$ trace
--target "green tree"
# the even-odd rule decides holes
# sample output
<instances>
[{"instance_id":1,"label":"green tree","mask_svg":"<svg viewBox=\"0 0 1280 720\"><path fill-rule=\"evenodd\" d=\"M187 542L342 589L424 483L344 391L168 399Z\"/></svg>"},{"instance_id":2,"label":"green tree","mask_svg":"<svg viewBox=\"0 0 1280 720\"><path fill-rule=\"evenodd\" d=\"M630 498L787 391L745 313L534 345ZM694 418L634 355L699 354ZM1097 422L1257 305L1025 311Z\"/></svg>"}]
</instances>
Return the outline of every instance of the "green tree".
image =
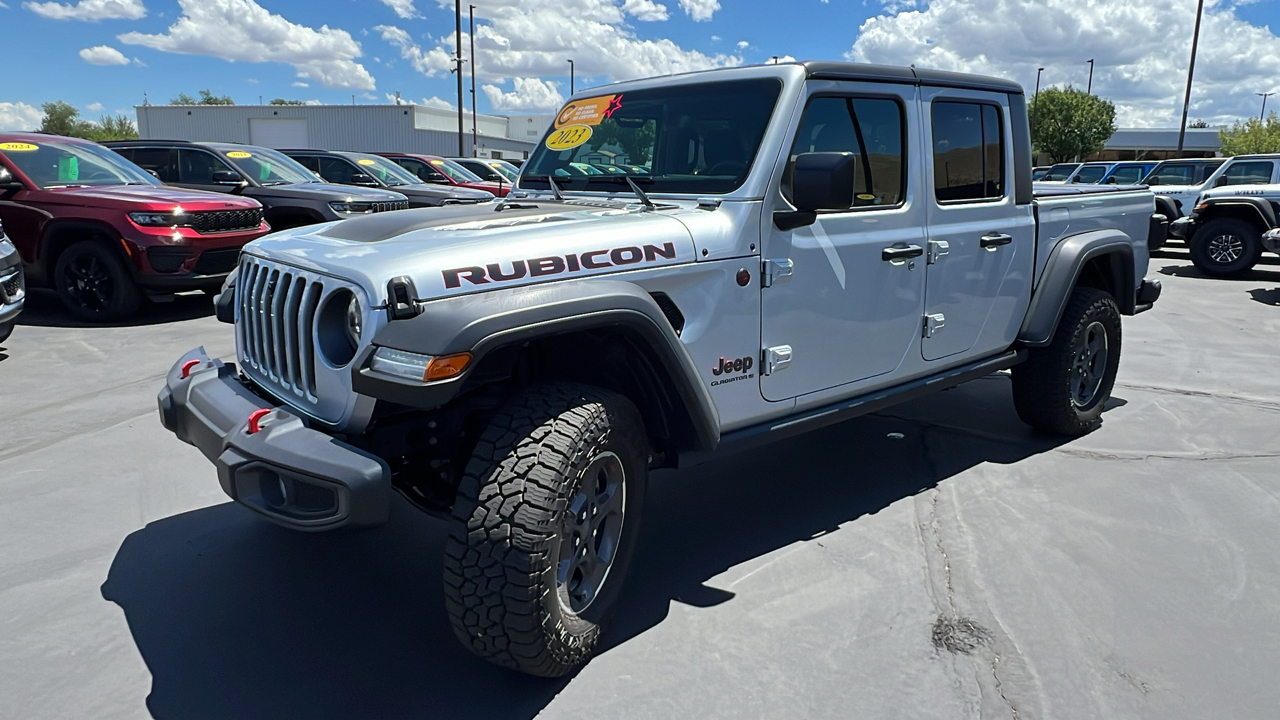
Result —
<instances>
[{"instance_id":1,"label":"green tree","mask_svg":"<svg viewBox=\"0 0 1280 720\"><path fill-rule=\"evenodd\" d=\"M267 104L277 106L301 106L305 105L304 101L298 100L288 100L280 98L274 98Z\"/></svg>"},{"instance_id":2,"label":"green tree","mask_svg":"<svg viewBox=\"0 0 1280 720\"><path fill-rule=\"evenodd\" d=\"M178 97L169 102L173 105L235 105L234 100L229 96L214 96L209 89L199 90L199 98L194 98L184 93L180 93Z\"/></svg>"},{"instance_id":3,"label":"green tree","mask_svg":"<svg viewBox=\"0 0 1280 720\"><path fill-rule=\"evenodd\" d=\"M1064 162L1076 157L1083 158L1102 149L1115 130L1115 109L1113 103L1068 86L1064 88L1052 87L1042 91L1029 105L1032 142L1037 151L1049 154L1055 162Z\"/></svg>"},{"instance_id":4,"label":"green tree","mask_svg":"<svg viewBox=\"0 0 1280 720\"><path fill-rule=\"evenodd\" d=\"M113 140L121 140L138 139L137 129L132 120L123 115L106 115L101 118L91 132L88 138L98 142L103 142Z\"/></svg>"},{"instance_id":5,"label":"green tree","mask_svg":"<svg viewBox=\"0 0 1280 720\"><path fill-rule=\"evenodd\" d=\"M1188 129L1201 129L1208 128L1209 126L1208 122L1201 119L1197 119L1187 124Z\"/></svg>"},{"instance_id":6,"label":"green tree","mask_svg":"<svg viewBox=\"0 0 1280 720\"><path fill-rule=\"evenodd\" d=\"M80 118L79 110L62 100L43 104L42 108L45 113L39 129L42 132L65 136L81 138L89 138L91 134L97 128L94 124Z\"/></svg>"},{"instance_id":7,"label":"green tree","mask_svg":"<svg viewBox=\"0 0 1280 720\"><path fill-rule=\"evenodd\" d=\"M1229 129L1220 130L1221 153L1226 156L1260 153L1280 153L1280 118L1274 110L1267 117L1265 122L1257 118L1252 117L1242 122L1237 122Z\"/></svg>"}]
</instances>

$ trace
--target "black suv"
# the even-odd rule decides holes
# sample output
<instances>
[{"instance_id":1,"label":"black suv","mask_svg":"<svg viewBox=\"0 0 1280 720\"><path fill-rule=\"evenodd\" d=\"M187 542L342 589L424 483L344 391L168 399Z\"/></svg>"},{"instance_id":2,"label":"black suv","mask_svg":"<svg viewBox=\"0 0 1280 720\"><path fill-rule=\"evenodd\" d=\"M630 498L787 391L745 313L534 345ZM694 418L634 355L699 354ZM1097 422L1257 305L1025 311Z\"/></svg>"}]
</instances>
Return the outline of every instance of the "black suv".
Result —
<instances>
[{"instance_id":1,"label":"black suv","mask_svg":"<svg viewBox=\"0 0 1280 720\"><path fill-rule=\"evenodd\" d=\"M408 197L411 207L429 207L487 202L494 199L494 194L482 190L425 183L393 161L376 155L355 152L295 149L286 149L281 151L330 183L391 189Z\"/></svg>"},{"instance_id":2,"label":"black suv","mask_svg":"<svg viewBox=\"0 0 1280 720\"><path fill-rule=\"evenodd\" d=\"M109 141L103 144L154 175L167 184L181 187L242 195L259 201L264 207L265 218L274 230L342 219L358 215L409 208L408 198L399 193L377 188L340 187L323 181L309 170L278 151L263 147L226 143L161 140Z\"/></svg>"}]
</instances>

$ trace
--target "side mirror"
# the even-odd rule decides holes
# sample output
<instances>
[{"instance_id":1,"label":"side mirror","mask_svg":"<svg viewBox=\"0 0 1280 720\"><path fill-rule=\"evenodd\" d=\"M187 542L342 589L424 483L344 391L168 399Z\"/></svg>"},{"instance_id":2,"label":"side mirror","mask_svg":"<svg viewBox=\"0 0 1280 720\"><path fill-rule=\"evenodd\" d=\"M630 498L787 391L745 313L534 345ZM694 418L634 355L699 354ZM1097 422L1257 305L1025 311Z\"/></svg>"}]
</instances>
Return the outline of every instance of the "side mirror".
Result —
<instances>
[{"instance_id":1,"label":"side mirror","mask_svg":"<svg viewBox=\"0 0 1280 720\"><path fill-rule=\"evenodd\" d=\"M16 191L25 189L24 185L16 179L8 168L0 166L0 191Z\"/></svg>"},{"instance_id":2,"label":"side mirror","mask_svg":"<svg viewBox=\"0 0 1280 720\"><path fill-rule=\"evenodd\" d=\"M227 170L221 170L212 172L212 181L217 184L240 184L242 180L241 176L235 172Z\"/></svg>"},{"instance_id":3,"label":"side mirror","mask_svg":"<svg viewBox=\"0 0 1280 720\"><path fill-rule=\"evenodd\" d=\"M1217 179L1214 183L1213 187L1219 187L1224 186L1228 184L1228 179L1225 175Z\"/></svg>"},{"instance_id":4,"label":"side mirror","mask_svg":"<svg viewBox=\"0 0 1280 720\"><path fill-rule=\"evenodd\" d=\"M1117 178L1114 176L1110 177L1109 176L1105 182L1107 184L1118 184Z\"/></svg>"},{"instance_id":5,"label":"side mirror","mask_svg":"<svg viewBox=\"0 0 1280 720\"><path fill-rule=\"evenodd\" d=\"M373 177L362 173L358 173L351 176L350 180L350 184L359 186L372 187L378 187L378 184Z\"/></svg>"},{"instance_id":6,"label":"side mirror","mask_svg":"<svg viewBox=\"0 0 1280 720\"><path fill-rule=\"evenodd\" d=\"M847 152L815 152L799 154L793 163L792 172L792 198L797 211L782 211L774 213L774 223L781 230L790 230L814 223L818 211L829 210L845 210L852 207L855 187L857 155Z\"/></svg>"}]
</instances>

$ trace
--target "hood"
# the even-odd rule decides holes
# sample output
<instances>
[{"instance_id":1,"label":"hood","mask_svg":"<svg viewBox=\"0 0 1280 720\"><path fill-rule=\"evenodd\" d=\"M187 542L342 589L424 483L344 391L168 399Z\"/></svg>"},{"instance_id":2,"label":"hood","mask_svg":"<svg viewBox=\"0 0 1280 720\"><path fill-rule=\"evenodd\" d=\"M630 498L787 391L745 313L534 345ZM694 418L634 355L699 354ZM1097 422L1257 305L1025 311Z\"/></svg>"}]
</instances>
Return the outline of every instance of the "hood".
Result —
<instances>
[{"instance_id":1,"label":"hood","mask_svg":"<svg viewBox=\"0 0 1280 720\"><path fill-rule=\"evenodd\" d=\"M1280 184L1267 184L1263 185L1236 185L1210 189L1201 194L1200 199L1227 197L1261 197L1273 201L1280 201Z\"/></svg>"},{"instance_id":2,"label":"hood","mask_svg":"<svg viewBox=\"0 0 1280 720\"><path fill-rule=\"evenodd\" d=\"M252 195L260 197L270 197L312 199L325 202L349 199L360 201L381 202L403 200L400 193L385 189L315 182L265 186L251 189Z\"/></svg>"},{"instance_id":3,"label":"hood","mask_svg":"<svg viewBox=\"0 0 1280 720\"><path fill-rule=\"evenodd\" d=\"M487 192L459 186L448 186L422 183L416 184L394 186L394 191L401 193L411 198L426 198L438 200L461 200L486 201L494 198L494 194Z\"/></svg>"},{"instance_id":4,"label":"hood","mask_svg":"<svg viewBox=\"0 0 1280 720\"><path fill-rule=\"evenodd\" d=\"M387 280L404 274L413 279L420 299L432 299L583 276L606 274L695 261L695 246L687 226L674 216L683 212L702 212L677 208L652 213L615 203L527 201L505 205L451 206L384 213L276 233L249 244L244 250L250 254L354 281L370 292L378 303L385 300Z\"/></svg>"},{"instance_id":5,"label":"hood","mask_svg":"<svg viewBox=\"0 0 1280 720\"><path fill-rule=\"evenodd\" d=\"M130 210L166 210L177 204L188 210L214 210L251 209L261 207L256 200L219 193L185 189L168 186L138 185L120 185L116 186L62 188L43 191L52 194L61 202L88 207L107 208L119 208L123 206Z\"/></svg>"}]
</instances>

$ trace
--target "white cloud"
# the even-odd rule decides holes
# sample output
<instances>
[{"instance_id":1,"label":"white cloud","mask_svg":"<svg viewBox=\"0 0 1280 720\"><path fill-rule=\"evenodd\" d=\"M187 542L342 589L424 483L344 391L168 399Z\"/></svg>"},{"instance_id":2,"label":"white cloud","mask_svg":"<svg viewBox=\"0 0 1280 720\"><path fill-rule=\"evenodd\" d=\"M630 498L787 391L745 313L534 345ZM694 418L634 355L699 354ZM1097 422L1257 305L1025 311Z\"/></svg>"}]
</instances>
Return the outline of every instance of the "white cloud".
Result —
<instances>
[{"instance_id":1,"label":"white cloud","mask_svg":"<svg viewBox=\"0 0 1280 720\"><path fill-rule=\"evenodd\" d=\"M117 65L127 65L131 61L119 51L109 46L102 45L83 49L79 51L79 57L86 62L90 64L102 66Z\"/></svg>"},{"instance_id":2,"label":"white cloud","mask_svg":"<svg viewBox=\"0 0 1280 720\"><path fill-rule=\"evenodd\" d=\"M379 0L385 5L391 8L397 16L403 19L410 19L420 17L414 5L414 0Z\"/></svg>"},{"instance_id":3,"label":"white cloud","mask_svg":"<svg viewBox=\"0 0 1280 720\"><path fill-rule=\"evenodd\" d=\"M768 64L774 64L795 62L797 59L790 55L779 56L771 57Z\"/></svg>"},{"instance_id":4,"label":"white cloud","mask_svg":"<svg viewBox=\"0 0 1280 720\"><path fill-rule=\"evenodd\" d=\"M104 106L99 102L94 102L85 106L85 110L92 112L98 112L102 111Z\"/></svg>"},{"instance_id":5,"label":"white cloud","mask_svg":"<svg viewBox=\"0 0 1280 720\"><path fill-rule=\"evenodd\" d=\"M138 57L134 57L132 61L134 65L142 67L148 67L148 65L140 59Z\"/></svg>"},{"instance_id":6,"label":"white cloud","mask_svg":"<svg viewBox=\"0 0 1280 720\"><path fill-rule=\"evenodd\" d=\"M147 12L142 0L82 0L74 5L55 2L26 2L23 6L30 11L47 18L59 20L72 20L95 21L114 19L127 19L136 20L145 17Z\"/></svg>"},{"instance_id":7,"label":"white cloud","mask_svg":"<svg viewBox=\"0 0 1280 720\"><path fill-rule=\"evenodd\" d=\"M537 78L525 78L517 77L513 79L514 92L505 92L497 85L485 84L482 89L494 109L501 111L519 111L554 110L563 104L564 98L557 89L559 83L548 81L543 81Z\"/></svg>"},{"instance_id":8,"label":"white cloud","mask_svg":"<svg viewBox=\"0 0 1280 720\"><path fill-rule=\"evenodd\" d=\"M625 0L622 7L624 13L631 15L642 21L664 21L668 19L668 10L666 6L650 0Z\"/></svg>"},{"instance_id":9,"label":"white cloud","mask_svg":"<svg viewBox=\"0 0 1280 720\"><path fill-rule=\"evenodd\" d=\"M866 20L846 57L855 61L924 67L1001 76L1020 82L1029 94L1033 92L1038 67L1045 67L1041 87L1070 84L1083 89L1088 82L1088 58L1096 59L1093 92L1116 103L1119 126L1176 126L1180 119L1196 0L1099 0L1083 4L1075 0L934 0L921 10L914 1L886 3L886 14ZM1199 45L1190 116L1218 124L1257 114L1256 92L1280 89L1280 39L1268 29L1240 20L1231 5L1211 2L1205 11Z\"/></svg>"},{"instance_id":10,"label":"white cloud","mask_svg":"<svg viewBox=\"0 0 1280 720\"><path fill-rule=\"evenodd\" d=\"M743 40L737 43L736 46L739 50L744 50L750 47L750 42Z\"/></svg>"},{"instance_id":11,"label":"white cloud","mask_svg":"<svg viewBox=\"0 0 1280 720\"><path fill-rule=\"evenodd\" d=\"M23 131L35 130L40 126L44 113L39 109L25 103L0 102L0 130Z\"/></svg>"},{"instance_id":12,"label":"white cloud","mask_svg":"<svg viewBox=\"0 0 1280 720\"><path fill-rule=\"evenodd\" d=\"M179 0L183 15L162 34L125 33L118 38L123 43L140 45L167 52L210 56L232 61L285 63L293 66L300 78L315 81L326 87L365 90L375 89L375 79L355 59L361 56L360 44L345 31L323 25L318 30L290 22L281 16L269 12L252 0Z\"/></svg>"},{"instance_id":13,"label":"white cloud","mask_svg":"<svg viewBox=\"0 0 1280 720\"><path fill-rule=\"evenodd\" d=\"M309 87L309 83L304 82L300 81L296 81L290 84L293 87L305 88Z\"/></svg>"},{"instance_id":14,"label":"white cloud","mask_svg":"<svg viewBox=\"0 0 1280 720\"><path fill-rule=\"evenodd\" d=\"M321 101L317 99L311 99L304 101L304 105L309 106L317 106L322 105Z\"/></svg>"},{"instance_id":15,"label":"white cloud","mask_svg":"<svg viewBox=\"0 0 1280 720\"><path fill-rule=\"evenodd\" d=\"M567 59L574 58L578 76L614 81L742 64L740 55L708 54L684 49L669 39L640 39L626 23L627 14L622 0L490 0L477 8L477 18L487 22L476 27L477 75L485 80L501 82L511 78L567 77ZM407 32L395 26L378 26L382 38L399 49L402 57L420 72L430 76L447 73L452 66L454 33L442 36L435 47L420 47ZM437 0L438 5L452 9L453 2ZM470 39L464 34L464 48Z\"/></svg>"},{"instance_id":16,"label":"white cloud","mask_svg":"<svg viewBox=\"0 0 1280 720\"><path fill-rule=\"evenodd\" d=\"M9 9L9 7L6 3L2 2L0 2L0 9Z\"/></svg>"},{"instance_id":17,"label":"white cloud","mask_svg":"<svg viewBox=\"0 0 1280 720\"><path fill-rule=\"evenodd\" d=\"M414 105L446 109L456 109L456 105L449 101L436 96L432 96L418 101L414 101L408 98L400 98L400 104L405 105ZM396 103L396 97L394 93L386 93L385 97L389 103Z\"/></svg>"},{"instance_id":18,"label":"white cloud","mask_svg":"<svg viewBox=\"0 0 1280 720\"><path fill-rule=\"evenodd\" d=\"M716 0L678 0L680 7L695 21L708 21L712 18L713 14L721 8L720 3Z\"/></svg>"}]
</instances>

